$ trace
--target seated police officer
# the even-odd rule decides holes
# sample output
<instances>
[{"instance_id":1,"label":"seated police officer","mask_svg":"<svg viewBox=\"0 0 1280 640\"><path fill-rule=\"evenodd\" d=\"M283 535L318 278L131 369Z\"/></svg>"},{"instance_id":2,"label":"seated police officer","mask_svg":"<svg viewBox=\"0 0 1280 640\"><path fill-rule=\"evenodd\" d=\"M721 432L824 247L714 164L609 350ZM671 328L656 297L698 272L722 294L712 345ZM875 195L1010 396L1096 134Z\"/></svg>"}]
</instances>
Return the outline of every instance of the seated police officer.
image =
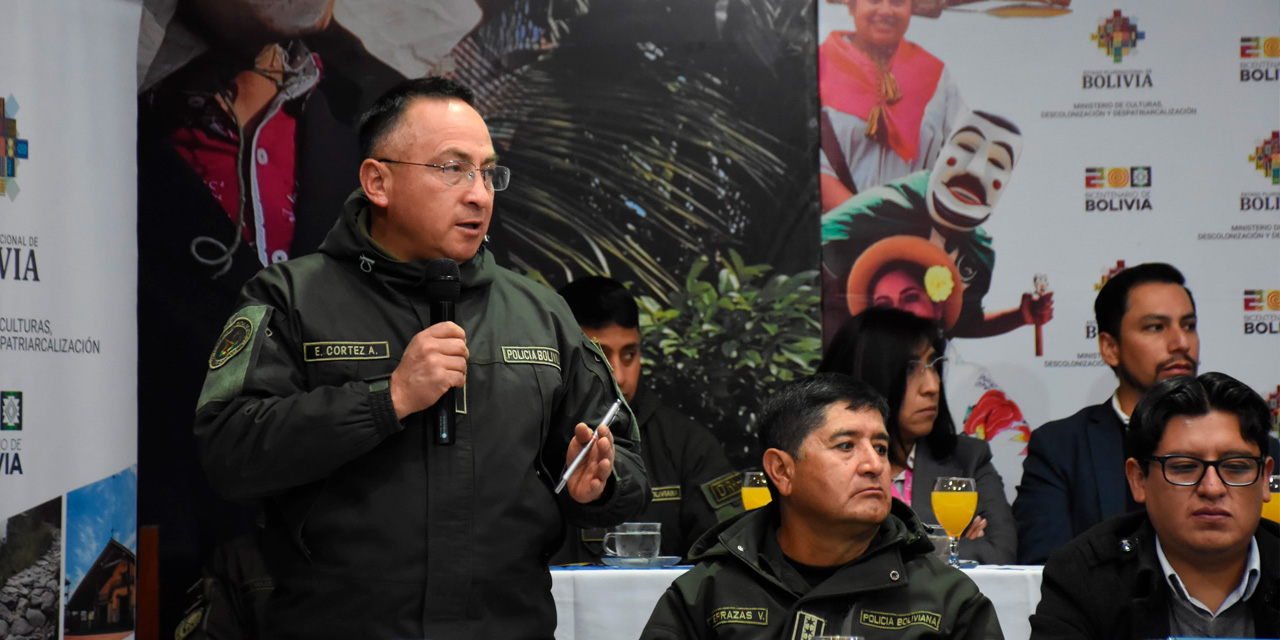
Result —
<instances>
[{"instance_id":1,"label":"seated police officer","mask_svg":"<svg viewBox=\"0 0 1280 640\"><path fill-rule=\"evenodd\" d=\"M575 280L559 290L586 336L598 345L610 364L616 382L638 422L642 445L641 452L652 493L652 502L634 521L661 522L661 555L685 558L691 545L700 535L719 522L742 512L740 473L734 470L711 430L665 405L658 395L641 382L641 337L638 306L629 291L620 283L604 276L589 276ZM564 546L552 559L552 565L600 561L604 528L571 528Z\"/></svg>"},{"instance_id":2,"label":"seated police officer","mask_svg":"<svg viewBox=\"0 0 1280 640\"><path fill-rule=\"evenodd\" d=\"M1197 377L1181 376L1159 382L1137 403L1125 439L1127 478L1135 500L1147 509L1106 520L1052 554L1044 569L1041 600L1031 620L1032 638L1280 637L1280 536L1280 525L1259 519L1263 502L1272 499L1267 480L1274 468L1274 459L1267 454L1270 413L1263 399L1248 387L1223 373L1208 373Z\"/></svg>"},{"instance_id":3,"label":"seated police officer","mask_svg":"<svg viewBox=\"0 0 1280 640\"><path fill-rule=\"evenodd\" d=\"M645 639L696 638L807 638L829 634L855 634L867 638L1003 638L993 605L967 576L936 558L924 527L907 505L890 497L886 401L871 387L842 374L823 373L786 384L765 402L758 425L764 466L774 498L770 504L719 525L696 543L690 556L700 564L675 580L659 601L641 636Z\"/></svg>"}]
</instances>

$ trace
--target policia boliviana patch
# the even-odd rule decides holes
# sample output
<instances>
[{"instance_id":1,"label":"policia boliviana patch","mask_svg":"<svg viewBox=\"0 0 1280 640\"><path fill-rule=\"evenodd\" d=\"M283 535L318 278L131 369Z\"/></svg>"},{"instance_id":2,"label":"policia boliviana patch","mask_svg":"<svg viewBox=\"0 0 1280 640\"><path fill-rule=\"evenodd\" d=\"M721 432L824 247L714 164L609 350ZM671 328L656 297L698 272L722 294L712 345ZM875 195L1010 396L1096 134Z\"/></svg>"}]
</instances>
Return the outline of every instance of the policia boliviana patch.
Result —
<instances>
[{"instance_id":1,"label":"policia boliviana patch","mask_svg":"<svg viewBox=\"0 0 1280 640\"><path fill-rule=\"evenodd\" d=\"M241 316L232 320L224 330L220 336L209 359L209 369L219 369L244 349L251 341L254 330L253 324L248 318Z\"/></svg>"},{"instance_id":2,"label":"policia boliviana patch","mask_svg":"<svg viewBox=\"0 0 1280 640\"><path fill-rule=\"evenodd\" d=\"M536 346L502 346L501 351L504 362L510 364L532 364L552 366L559 369L561 365L559 350L553 348Z\"/></svg>"},{"instance_id":3,"label":"policia boliviana patch","mask_svg":"<svg viewBox=\"0 0 1280 640\"><path fill-rule=\"evenodd\" d=\"M859 623L865 626L882 629L899 630L912 626L923 626L936 631L940 630L941 615L935 612L919 611L904 613L882 612L865 610L860 613Z\"/></svg>"}]
</instances>

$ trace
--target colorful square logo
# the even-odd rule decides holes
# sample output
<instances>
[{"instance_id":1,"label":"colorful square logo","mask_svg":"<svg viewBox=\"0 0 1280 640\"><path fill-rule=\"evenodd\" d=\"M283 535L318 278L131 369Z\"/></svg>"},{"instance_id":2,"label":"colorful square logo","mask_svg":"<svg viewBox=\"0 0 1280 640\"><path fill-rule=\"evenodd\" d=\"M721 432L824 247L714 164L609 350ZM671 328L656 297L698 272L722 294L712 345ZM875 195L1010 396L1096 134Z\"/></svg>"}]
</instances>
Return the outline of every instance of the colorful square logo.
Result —
<instances>
[{"instance_id":1,"label":"colorful square logo","mask_svg":"<svg viewBox=\"0 0 1280 640\"><path fill-rule=\"evenodd\" d=\"M1118 64L1136 48L1139 41L1145 39L1146 33L1138 30L1136 18L1125 17L1118 8L1111 16L1100 22L1096 31L1090 35L1091 40L1097 41L1099 48L1105 50L1106 54Z\"/></svg>"},{"instance_id":2,"label":"colorful square logo","mask_svg":"<svg viewBox=\"0 0 1280 640\"><path fill-rule=\"evenodd\" d=\"M19 160L27 160L29 155L29 141L18 137L18 123L16 117L18 106L12 95L7 98L0 98L0 159L0 195L6 195L12 200L18 195L18 186L16 182Z\"/></svg>"},{"instance_id":3,"label":"colorful square logo","mask_svg":"<svg viewBox=\"0 0 1280 640\"><path fill-rule=\"evenodd\" d=\"M1129 171L1130 186L1134 188L1148 188L1152 185L1151 171L1151 167L1147 166L1145 167L1131 167Z\"/></svg>"},{"instance_id":4,"label":"colorful square logo","mask_svg":"<svg viewBox=\"0 0 1280 640\"><path fill-rule=\"evenodd\" d=\"M1262 140L1261 144L1256 147L1253 154L1249 156L1249 161L1265 176L1271 180L1272 184L1280 184L1280 131L1273 131L1270 137Z\"/></svg>"},{"instance_id":5,"label":"colorful square logo","mask_svg":"<svg viewBox=\"0 0 1280 640\"><path fill-rule=\"evenodd\" d=\"M1271 36L1273 37L1241 37L1240 42L1240 59L1253 59L1262 57L1267 58L1275 58L1280 57L1280 37Z\"/></svg>"},{"instance_id":6,"label":"colorful square logo","mask_svg":"<svg viewBox=\"0 0 1280 640\"><path fill-rule=\"evenodd\" d=\"M22 392L16 391L0 391L0 431L21 431L23 427L23 419Z\"/></svg>"},{"instance_id":7,"label":"colorful square logo","mask_svg":"<svg viewBox=\"0 0 1280 640\"><path fill-rule=\"evenodd\" d=\"M1085 189L1093 189L1151 188L1152 184L1152 168L1148 166L1140 166L1136 167L1094 167L1086 168L1084 172Z\"/></svg>"}]
</instances>

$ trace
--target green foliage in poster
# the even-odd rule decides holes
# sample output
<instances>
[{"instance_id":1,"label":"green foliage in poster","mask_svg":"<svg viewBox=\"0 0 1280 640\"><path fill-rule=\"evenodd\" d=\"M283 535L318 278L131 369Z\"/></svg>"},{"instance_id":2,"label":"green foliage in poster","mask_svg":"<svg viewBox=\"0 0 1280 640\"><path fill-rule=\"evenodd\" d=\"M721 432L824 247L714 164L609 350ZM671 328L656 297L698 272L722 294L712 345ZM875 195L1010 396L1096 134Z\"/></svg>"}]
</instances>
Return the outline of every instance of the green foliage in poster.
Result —
<instances>
[{"instance_id":1,"label":"green foliage in poster","mask_svg":"<svg viewBox=\"0 0 1280 640\"><path fill-rule=\"evenodd\" d=\"M762 398L783 382L812 373L821 357L820 296L817 271L806 271L793 275L769 275L769 265L746 265L736 251L730 250L727 256L703 257L693 264L681 289L674 293L668 306L649 296L637 296L641 312L645 377L665 398L674 401L683 412L712 427L724 439L733 439L733 434L750 434ZM740 447L726 447L732 453Z\"/></svg>"}]
</instances>

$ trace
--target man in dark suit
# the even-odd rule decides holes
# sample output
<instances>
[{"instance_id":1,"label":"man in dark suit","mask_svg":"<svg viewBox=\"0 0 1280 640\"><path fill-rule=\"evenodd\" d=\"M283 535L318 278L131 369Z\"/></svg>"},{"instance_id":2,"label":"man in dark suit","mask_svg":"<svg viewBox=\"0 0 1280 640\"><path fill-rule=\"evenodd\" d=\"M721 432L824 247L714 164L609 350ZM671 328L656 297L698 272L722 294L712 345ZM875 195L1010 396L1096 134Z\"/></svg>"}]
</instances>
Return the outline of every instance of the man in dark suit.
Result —
<instances>
[{"instance_id":1,"label":"man in dark suit","mask_svg":"<svg viewBox=\"0 0 1280 640\"><path fill-rule=\"evenodd\" d=\"M1042 598L1030 619L1032 640L1119 640L1176 637L1280 638L1280 526L1260 519L1263 502L1278 499L1268 488L1267 479L1274 469L1274 459L1265 453L1276 442L1267 435L1271 420L1266 403L1251 388L1223 373L1208 373L1198 377L1180 376L1156 384L1138 403L1125 436L1125 470L1130 490L1147 510L1121 515L1094 527L1053 554L1043 570Z\"/></svg>"},{"instance_id":2,"label":"man in dark suit","mask_svg":"<svg viewBox=\"0 0 1280 640\"><path fill-rule=\"evenodd\" d=\"M1118 386L1112 397L1101 404L1090 406L1065 419L1050 422L1032 432L1013 511L1018 527L1018 562L1025 564L1042 564L1055 549L1101 521L1137 508L1125 478L1123 438L1130 415L1143 394L1162 379L1197 373L1199 346L1195 303L1182 274L1169 264L1147 263L1124 270L1107 281L1094 301L1101 356L1118 376ZM1271 438L1269 456L1280 457L1277 440Z\"/></svg>"},{"instance_id":3,"label":"man in dark suit","mask_svg":"<svg viewBox=\"0 0 1280 640\"><path fill-rule=\"evenodd\" d=\"M1142 394L1161 379L1197 373L1199 346L1195 303L1180 271L1166 263L1147 263L1124 270L1106 282L1094 302L1101 356L1117 375L1118 386L1111 399L1085 408L1067 418L1047 423L1032 432L1013 509L1018 535L1018 561L1023 564L1042 564L1053 550L1105 519L1137 508L1125 481L1123 436L1129 417Z\"/></svg>"}]
</instances>

